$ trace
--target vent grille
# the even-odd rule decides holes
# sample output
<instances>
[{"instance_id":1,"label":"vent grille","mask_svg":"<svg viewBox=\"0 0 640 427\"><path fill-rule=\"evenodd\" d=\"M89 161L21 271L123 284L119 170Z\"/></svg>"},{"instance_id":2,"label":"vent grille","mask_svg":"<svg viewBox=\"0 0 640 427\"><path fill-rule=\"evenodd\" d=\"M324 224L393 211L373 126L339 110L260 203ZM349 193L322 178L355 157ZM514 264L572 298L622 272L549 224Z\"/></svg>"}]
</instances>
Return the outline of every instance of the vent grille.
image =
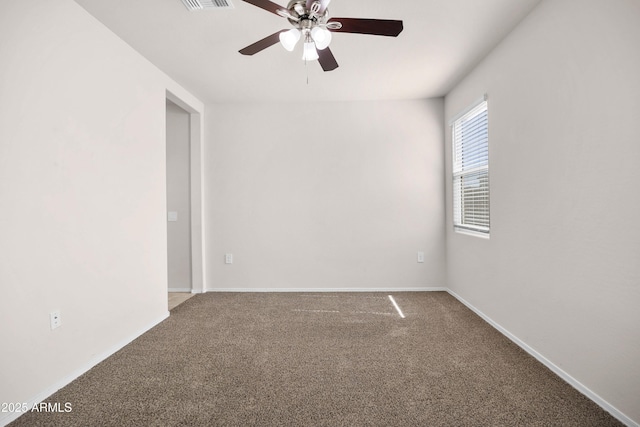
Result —
<instances>
[{"instance_id":1,"label":"vent grille","mask_svg":"<svg viewBox=\"0 0 640 427\"><path fill-rule=\"evenodd\" d=\"M234 7L230 0L181 0L188 10L193 11L201 10L224 9L230 9L234 8Z\"/></svg>"}]
</instances>

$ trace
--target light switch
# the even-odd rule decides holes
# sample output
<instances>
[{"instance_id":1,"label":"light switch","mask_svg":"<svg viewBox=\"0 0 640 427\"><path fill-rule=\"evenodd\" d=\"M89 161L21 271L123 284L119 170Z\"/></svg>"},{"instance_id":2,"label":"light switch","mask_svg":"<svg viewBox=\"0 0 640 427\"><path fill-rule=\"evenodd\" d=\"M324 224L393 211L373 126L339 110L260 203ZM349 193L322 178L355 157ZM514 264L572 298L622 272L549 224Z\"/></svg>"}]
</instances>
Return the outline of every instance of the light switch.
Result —
<instances>
[{"instance_id":1,"label":"light switch","mask_svg":"<svg viewBox=\"0 0 640 427\"><path fill-rule=\"evenodd\" d=\"M168 214L168 221L171 222L176 222L178 219L178 212L173 211L169 211Z\"/></svg>"}]
</instances>

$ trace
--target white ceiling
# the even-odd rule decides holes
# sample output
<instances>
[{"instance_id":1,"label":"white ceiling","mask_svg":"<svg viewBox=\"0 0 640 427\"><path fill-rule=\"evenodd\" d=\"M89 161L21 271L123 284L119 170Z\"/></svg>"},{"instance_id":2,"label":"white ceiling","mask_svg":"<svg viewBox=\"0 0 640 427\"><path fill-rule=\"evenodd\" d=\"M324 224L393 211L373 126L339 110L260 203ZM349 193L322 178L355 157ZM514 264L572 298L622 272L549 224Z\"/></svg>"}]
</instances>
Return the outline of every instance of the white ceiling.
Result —
<instances>
[{"instance_id":1,"label":"white ceiling","mask_svg":"<svg viewBox=\"0 0 640 427\"><path fill-rule=\"evenodd\" d=\"M541 0L333 0L329 7L330 16L404 20L404 30L397 38L343 33L334 33L331 49L341 67L333 71L324 73L316 60L306 65L301 59L300 45L295 52L288 52L277 44L253 56L240 55L237 51L281 29L291 28L287 20L240 0L230 0L236 8L189 12L179 0L74 0L149 60L205 103L246 102L273 102L297 100L319 100L326 101L429 98L442 96L493 48L538 4ZM274 0L285 7L289 0Z\"/></svg>"}]
</instances>

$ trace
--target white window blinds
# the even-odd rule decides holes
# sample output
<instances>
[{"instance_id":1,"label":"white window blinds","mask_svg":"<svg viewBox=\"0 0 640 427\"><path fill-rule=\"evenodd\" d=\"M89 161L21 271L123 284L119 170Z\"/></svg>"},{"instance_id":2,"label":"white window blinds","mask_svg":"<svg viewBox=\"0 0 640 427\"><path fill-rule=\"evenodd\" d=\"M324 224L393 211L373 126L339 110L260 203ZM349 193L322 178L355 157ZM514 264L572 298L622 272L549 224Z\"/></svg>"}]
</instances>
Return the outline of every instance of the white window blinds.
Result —
<instances>
[{"instance_id":1,"label":"white window blinds","mask_svg":"<svg viewBox=\"0 0 640 427\"><path fill-rule=\"evenodd\" d=\"M454 120L452 125L453 139L453 202L454 227L457 229L468 230L488 234L490 229L489 176L488 147L488 111L486 98L485 98L460 117Z\"/></svg>"}]
</instances>

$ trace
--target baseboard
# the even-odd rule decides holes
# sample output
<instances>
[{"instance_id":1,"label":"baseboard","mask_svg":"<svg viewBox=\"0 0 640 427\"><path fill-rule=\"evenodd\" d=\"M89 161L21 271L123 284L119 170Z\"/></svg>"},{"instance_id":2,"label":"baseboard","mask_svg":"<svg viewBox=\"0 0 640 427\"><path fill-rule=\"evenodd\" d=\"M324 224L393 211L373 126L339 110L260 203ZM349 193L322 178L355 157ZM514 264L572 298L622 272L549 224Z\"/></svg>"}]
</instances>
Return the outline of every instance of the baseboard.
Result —
<instances>
[{"instance_id":1,"label":"baseboard","mask_svg":"<svg viewBox=\"0 0 640 427\"><path fill-rule=\"evenodd\" d=\"M338 292L419 292L446 291L501 333L555 373L561 378L623 423L629 427L640 427L640 425L574 378L516 336L511 333L453 291L445 287L408 287L404 288L275 288L271 289L259 288L231 288L207 289L203 292ZM169 311L163 316L94 358L73 373L57 382L44 391L28 400L29 407L41 402L63 387L67 385L90 369L169 317ZM5 426L19 417L23 413L0 414L0 426Z\"/></svg>"},{"instance_id":2,"label":"baseboard","mask_svg":"<svg viewBox=\"0 0 640 427\"><path fill-rule=\"evenodd\" d=\"M62 388L69 384L80 376L136 339L169 317L168 310L164 315L139 330L102 353L97 355L71 374L61 379L37 395L26 401L29 408L43 401ZM5 426L19 417L24 413L17 412L15 413L4 413L0 414L0 426Z\"/></svg>"},{"instance_id":3,"label":"baseboard","mask_svg":"<svg viewBox=\"0 0 640 427\"><path fill-rule=\"evenodd\" d=\"M192 288L168 288L168 292L171 293L173 292L178 293L193 293Z\"/></svg>"},{"instance_id":4,"label":"baseboard","mask_svg":"<svg viewBox=\"0 0 640 427\"><path fill-rule=\"evenodd\" d=\"M347 288L341 287L343 288L224 288L206 289L204 293L218 293L222 292L231 293L329 293L352 292L422 292L447 291L447 287L396 287L366 288Z\"/></svg>"},{"instance_id":5,"label":"baseboard","mask_svg":"<svg viewBox=\"0 0 640 427\"><path fill-rule=\"evenodd\" d=\"M471 310L521 348L547 367L557 375L581 393L593 401L610 414L629 427L640 427L637 423L616 408L587 387L574 378L534 349L497 323L478 309L450 289L446 289L447 292Z\"/></svg>"}]
</instances>

